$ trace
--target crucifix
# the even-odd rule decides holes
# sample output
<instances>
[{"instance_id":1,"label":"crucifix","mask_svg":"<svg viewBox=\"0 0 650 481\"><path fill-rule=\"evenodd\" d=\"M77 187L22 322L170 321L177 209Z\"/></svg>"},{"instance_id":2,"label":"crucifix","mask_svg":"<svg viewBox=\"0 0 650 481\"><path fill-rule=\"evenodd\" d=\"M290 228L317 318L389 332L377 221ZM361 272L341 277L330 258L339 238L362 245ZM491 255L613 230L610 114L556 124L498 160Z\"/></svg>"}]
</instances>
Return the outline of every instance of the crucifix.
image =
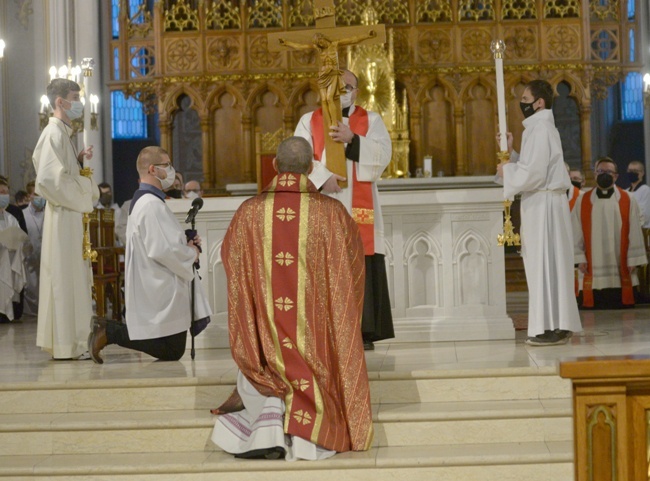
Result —
<instances>
[{"instance_id":1,"label":"crucifix","mask_svg":"<svg viewBox=\"0 0 650 481\"><path fill-rule=\"evenodd\" d=\"M386 37L384 25L336 27L334 0L313 0L316 28L302 31L273 33L268 35L268 47L270 51L279 51L291 49L300 50L316 50L318 54L318 83L323 115L323 122L327 167L330 171L343 177L347 177L346 157L343 143L334 141L330 136L330 126L337 126L342 119L342 113L340 105L340 95L345 93L345 86L342 81L338 57L338 47L359 44L384 44ZM340 182L341 187L347 187L347 182Z\"/></svg>"}]
</instances>

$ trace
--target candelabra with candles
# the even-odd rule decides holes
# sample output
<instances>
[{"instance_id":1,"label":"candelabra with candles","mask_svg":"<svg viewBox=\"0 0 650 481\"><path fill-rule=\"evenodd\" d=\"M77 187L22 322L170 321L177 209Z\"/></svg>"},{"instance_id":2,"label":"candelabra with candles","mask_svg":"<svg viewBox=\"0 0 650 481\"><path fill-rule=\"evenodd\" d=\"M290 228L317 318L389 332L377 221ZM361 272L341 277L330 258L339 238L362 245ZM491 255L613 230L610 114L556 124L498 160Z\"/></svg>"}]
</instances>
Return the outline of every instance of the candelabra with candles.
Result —
<instances>
[{"instance_id":1,"label":"candelabra with candles","mask_svg":"<svg viewBox=\"0 0 650 481\"><path fill-rule=\"evenodd\" d=\"M72 66L72 60L69 56L67 65L64 65L57 69L54 65L49 70L50 82L57 78L64 78L78 83L83 73L83 81L80 94L80 100L86 107L86 98L89 102L90 124L90 130L98 130L98 109L99 97L95 94L89 94L88 80L93 74L95 63L94 59L90 58L83 58L81 65ZM39 117L39 126L41 130L48 124L52 111L48 97L44 95L40 98L41 106ZM72 120L73 135L78 132L85 132L84 124L86 112L84 107L84 113L80 118ZM84 144L88 143L84 139Z\"/></svg>"},{"instance_id":2,"label":"candelabra with candles","mask_svg":"<svg viewBox=\"0 0 650 481\"><path fill-rule=\"evenodd\" d=\"M497 94L498 114L500 141L500 151L496 152L499 163L505 163L509 162L509 156L507 140L507 129L505 99L505 92L503 68L503 57L506 47L505 43L501 40L493 40L490 47L495 59L495 63ZM498 245L502 246L506 245L510 246L514 245L516 246L520 245L520 235L514 233L514 229L511 220L510 209L512 202L510 199L504 199L504 218L503 233L497 236Z\"/></svg>"}]
</instances>

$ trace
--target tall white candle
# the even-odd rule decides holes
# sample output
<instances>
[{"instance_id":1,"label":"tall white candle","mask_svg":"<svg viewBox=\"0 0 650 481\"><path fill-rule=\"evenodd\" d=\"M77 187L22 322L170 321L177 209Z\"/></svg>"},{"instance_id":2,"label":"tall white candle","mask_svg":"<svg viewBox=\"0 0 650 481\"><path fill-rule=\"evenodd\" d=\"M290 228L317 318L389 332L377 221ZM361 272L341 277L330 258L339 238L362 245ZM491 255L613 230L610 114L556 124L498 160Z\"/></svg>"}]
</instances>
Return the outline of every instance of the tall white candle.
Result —
<instances>
[{"instance_id":1,"label":"tall white candle","mask_svg":"<svg viewBox=\"0 0 650 481\"><path fill-rule=\"evenodd\" d=\"M494 55L495 60L496 80L497 93L498 115L500 139L500 151L507 151L508 147L507 142L507 126L506 115L505 94L503 64L503 54L505 50L505 43L501 40L494 40L491 45L491 49Z\"/></svg>"},{"instance_id":2,"label":"tall white candle","mask_svg":"<svg viewBox=\"0 0 650 481\"><path fill-rule=\"evenodd\" d=\"M84 149L88 147L88 134L90 126L90 114L86 114L86 107L90 108L90 102L86 102L87 106L84 104L84 117L83 121L84 125L83 138L83 147ZM83 79L84 89L84 97L89 100L89 90L88 92L89 84L89 77L84 75ZM86 162L84 158L84 163Z\"/></svg>"},{"instance_id":3,"label":"tall white candle","mask_svg":"<svg viewBox=\"0 0 650 481\"><path fill-rule=\"evenodd\" d=\"M424 158L424 166L425 176L432 176L432 157L428 156L427 156L425 157Z\"/></svg>"}]
</instances>

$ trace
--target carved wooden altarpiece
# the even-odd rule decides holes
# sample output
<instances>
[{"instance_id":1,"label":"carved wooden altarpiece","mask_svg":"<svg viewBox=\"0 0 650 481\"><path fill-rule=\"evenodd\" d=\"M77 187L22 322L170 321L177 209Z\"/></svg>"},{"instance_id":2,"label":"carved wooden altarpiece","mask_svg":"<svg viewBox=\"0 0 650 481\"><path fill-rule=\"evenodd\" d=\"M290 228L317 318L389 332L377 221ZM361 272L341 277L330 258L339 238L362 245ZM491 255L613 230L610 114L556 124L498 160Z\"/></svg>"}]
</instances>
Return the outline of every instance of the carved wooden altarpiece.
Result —
<instances>
[{"instance_id":1,"label":"carved wooden altarpiece","mask_svg":"<svg viewBox=\"0 0 650 481\"><path fill-rule=\"evenodd\" d=\"M483 175L495 173L496 96L494 66L489 43L494 39L505 39L507 48L504 60L509 129L518 139L522 129L518 104L524 82L543 77L576 104L574 123L579 123L579 155L584 171L590 171L591 153L590 119L593 99L606 97L608 88L624 78L628 72L641 70L639 15L629 17L627 0L373 0L379 23L384 24L394 40L394 70L396 87L408 101L409 169L421 168L424 155L433 156L433 172L443 171L447 175ZM114 62L110 86L142 101L150 111L157 110L162 146L173 152L172 138L180 97L187 96L199 117L204 188L222 192L227 183L255 182L254 132L292 131L301 115L319 106L315 51L271 52L268 46L268 33L307 31L314 26L313 3L308 0L155 0L152 10L129 11L128 1L122 0L120 7L119 37L110 41ZM334 0L336 26L361 25L366 2ZM636 42L636 58L630 55L631 38ZM636 12L640 12L640 0L636 0ZM342 48L339 59L347 58Z\"/></svg>"}]
</instances>

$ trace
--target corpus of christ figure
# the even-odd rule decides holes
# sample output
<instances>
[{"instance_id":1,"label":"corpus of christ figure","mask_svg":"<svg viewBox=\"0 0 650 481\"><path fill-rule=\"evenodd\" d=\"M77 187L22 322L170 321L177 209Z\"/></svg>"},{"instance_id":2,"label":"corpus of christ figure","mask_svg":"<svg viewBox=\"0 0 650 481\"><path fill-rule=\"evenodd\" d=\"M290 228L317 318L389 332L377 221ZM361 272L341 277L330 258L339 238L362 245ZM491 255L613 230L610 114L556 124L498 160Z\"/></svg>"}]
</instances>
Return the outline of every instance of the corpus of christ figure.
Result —
<instances>
[{"instance_id":1,"label":"corpus of christ figure","mask_svg":"<svg viewBox=\"0 0 650 481\"><path fill-rule=\"evenodd\" d=\"M377 36L376 31L372 30L367 34L342 39L332 40L321 33L313 34L312 43L304 44L290 41L283 38L277 39L280 45L298 50L305 50L316 49L319 54L319 66L318 83L325 125L328 130L330 126L336 126L341 119L341 112L339 100L340 94L345 93L345 87L341 78L342 73L339 66L338 51L338 46L352 45ZM325 131L326 136L330 133Z\"/></svg>"}]
</instances>

